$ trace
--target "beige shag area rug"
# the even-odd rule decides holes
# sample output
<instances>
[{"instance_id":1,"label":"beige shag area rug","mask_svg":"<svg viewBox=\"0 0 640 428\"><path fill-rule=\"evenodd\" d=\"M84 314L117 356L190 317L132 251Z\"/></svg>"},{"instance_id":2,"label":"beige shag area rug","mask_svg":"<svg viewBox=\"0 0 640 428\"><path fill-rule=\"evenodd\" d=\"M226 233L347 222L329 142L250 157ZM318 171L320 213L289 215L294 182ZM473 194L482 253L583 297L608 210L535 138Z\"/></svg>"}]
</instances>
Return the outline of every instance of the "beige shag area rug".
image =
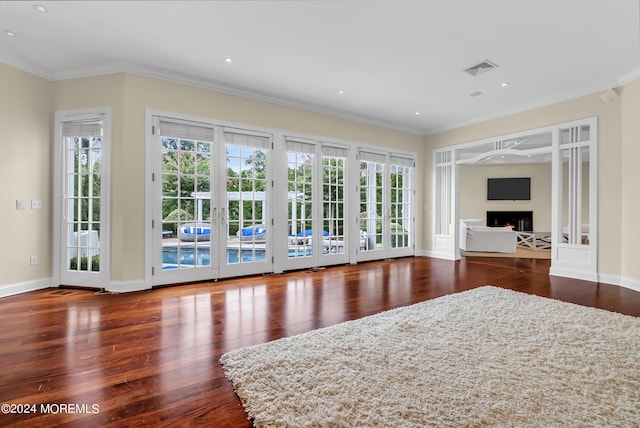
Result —
<instances>
[{"instance_id":1,"label":"beige shag area rug","mask_svg":"<svg viewBox=\"0 0 640 428\"><path fill-rule=\"evenodd\" d=\"M634 427L640 426L640 318L632 317L489 286L485 286L287 338L230 352L221 358L226 375L231 381L249 416L257 427Z\"/></svg>"}]
</instances>

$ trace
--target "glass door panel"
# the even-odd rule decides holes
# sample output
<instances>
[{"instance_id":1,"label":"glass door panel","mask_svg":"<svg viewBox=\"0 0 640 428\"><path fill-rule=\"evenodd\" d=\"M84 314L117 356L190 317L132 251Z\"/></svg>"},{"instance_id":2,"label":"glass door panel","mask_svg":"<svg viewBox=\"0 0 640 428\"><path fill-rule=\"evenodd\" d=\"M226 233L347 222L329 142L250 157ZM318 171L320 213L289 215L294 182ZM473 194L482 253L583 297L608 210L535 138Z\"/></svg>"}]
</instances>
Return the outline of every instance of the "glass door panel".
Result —
<instances>
[{"instance_id":1,"label":"glass door panel","mask_svg":"<svg viewBox=\"0 0 640 428\"><path fill-rule=\"evenodd\" d=\"M413 188L412 181L413 167L406 164L413 162L407 159L407 161L397 160L405 164L401 164L391 163L390 201L391 205L390 212L390 249L412 249L413 245L413 229L412 204Z\"/></svg>"},{"instance_id":2,"label":"glass door panel","mask_svg":"<svg viewBox=\"0 0 640 428\"><path fill-rule=\"evenodd\" d=\"M67 169L66 178L66 189L67 209L65 215L67 225L66 266L66 272L100 273L101 187L101 168L102 138L95 136L85 136L83 137L68 137L64 139Z\"/></svg>"},{"instance_id":3,"label":"glass door panel","mask_svg":"<svg viewBox=\"0 0 640 428\"><path fill-rule=\"evenodd\" d=\"M196 269L204 267L211 267L212 253L211 202L211 180L212 142L191 140L161 136L162 154L162 170L161 174L162 198L162 271L190 269Z\"/></svg>"},{"instance_id":4,"label":"glass door panel","mask_svg":"<svg viewBox=\"0 0 640 428\"><path fill-rule=\"evenodd\" d=\"M54 239L57 248L54 268L55 276L59 275L60 284L69 285L104 287L110 280L109 227L108 208L110 111L90 111L56 112L55 168L56 184L54 191L56 198L54 205Z\"/></svg>"},{"instance_id":5,"label":"glass door panel","mask_svg":"<svg viewBox=\"0 0 640 428\"><path fill-rule=\"evenodd\" d=\"M560 150L560 158L562 162L562 185L561 190L563 195L561 208L562 232L559 238L559 243L574 245L589 245L589 205L590 183L589 146L578 146Z\"/></svg>"},{"instance_id":6,"label":"glass door panel","mask_svg":"<svg viewBox=\"0 0 640 428\"><path fill-rule=\"evenodd\" d=\"M215 188L213 177L214 166L217 158L214 147L214 129L199 123L167 118L156 118L154 122L153 151L153 195L152 250L152 284L178 283L208 279L217 277L217 253L215 244L217 237L213 215L213 196Z\"/></svg>"},{"instance_id":7,"label":"glass door panel","mask_svg":"<svg viewBox=\"0 0 640 428\"><path fill-rule=\"evenodd\" d=\"M323 190L322 194L323 214L323 233L327 232L323 238L323 249L322 254L325 259L329 256L342 255L347 255L346 205L345 198L345 174L346 158L333 156L324 155L322 159L323 173Z\"/></svg>"},{"instance_id":8,"label":"glass door panel","mask_svg":"<svg viewBox=\"0 0 640 428\"><path fill-rule=\"evenodd\" d=\"M286 138L287 154L287 259L285 265L287 269L300 269L348 262L349 258L348 249L345 193L346 189L346 167L348 152L346 148L325 145L321 142Z\"/></svg>"},{"instance_id":9,"label":"glass door panel","mask_svg":"<svg viewBox=\"0 0 640 428\"><path fill-rule=\"evenodd\" d=\"M382 161L362 160L360 162L360 238L362 242L360 248L360 254L365 253L384 251L383 229L384 214L384 177L385 165Z\"/></svg>"},{"instance_id":10,"label":"glass door panel","mask_svg":"<svg viewBox=\"0 0 640 428\"><path fill-rule=\"evenodd\" d=\"M223 245L227 256L222 260L221 275L226 276L267 272L271 270L272 263L269 245L268 196L268 155L270 143L270 137L237 133L225 131L226 169L225 176L226 188L221 201L221 232L225 239Z\"/></svg>"},{"instance_id":11,"label":"glass door panel","mask_svg":"<svg viewBox=\"0 0 640 428\"><path fill-rule=\"evenodd\" d=\"M288 259L309 258L313 256L313 220L314 216L313 191L314 155L309 153L287 152L288 164Z\"/></svg>"}]
</instances>

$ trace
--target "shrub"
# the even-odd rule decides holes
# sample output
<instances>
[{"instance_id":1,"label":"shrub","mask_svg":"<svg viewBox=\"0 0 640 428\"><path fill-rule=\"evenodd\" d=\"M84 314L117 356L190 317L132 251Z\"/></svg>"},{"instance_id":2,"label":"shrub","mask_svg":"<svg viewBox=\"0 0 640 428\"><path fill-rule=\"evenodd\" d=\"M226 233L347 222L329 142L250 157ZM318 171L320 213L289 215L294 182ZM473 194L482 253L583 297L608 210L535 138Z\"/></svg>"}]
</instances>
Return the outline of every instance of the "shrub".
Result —
<instances>
[{"instance_id":1,"label":"shrub","mask_svg":"<svg viewBox=\"0 0 640 428\"><path fill-rule=\"evenodd\" d=\"M177 222L191 221L193 220L193 216L185 210L181 209L175 209L168 214L163 220L163 226L162 224L163 229L172 230L174 236L177 232Z\"/></svg>"},{"instance_id":2,"label":"shrub","mask_svg":"<svg viewBox=\"0 0 640 428\"><path fill-rule=\"evenodd\" d=\"M88 257L80 257L80 270L77 265L78 261L77 257L75 257L69 260L69 269L73 271L77 270L84 271L88 271ZM91 257L91 271L96 272L100 270L99 268L100 256L96 255Z\"/></svg>"}]
</instances>

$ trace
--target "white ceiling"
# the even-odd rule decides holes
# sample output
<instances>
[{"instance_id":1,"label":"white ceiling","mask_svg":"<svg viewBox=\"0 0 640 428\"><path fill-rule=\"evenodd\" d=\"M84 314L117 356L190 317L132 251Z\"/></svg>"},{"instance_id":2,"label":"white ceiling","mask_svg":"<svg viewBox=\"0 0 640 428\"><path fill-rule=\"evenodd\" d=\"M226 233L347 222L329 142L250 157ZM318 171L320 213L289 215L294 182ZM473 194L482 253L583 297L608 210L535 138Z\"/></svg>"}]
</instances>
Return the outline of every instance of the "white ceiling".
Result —
<instances>
[{"instance_id":1,"label":"white ceiling","mask_svg":"<svg viewBox=\"0 0 640 428\"><path fill-rule=\"evenodd\" d=\"M208 1L34 1L0 1L0 60L50 80L57 80L116 72L131 72L294 106L420 134L427 134L615 87L640 75L639 0L474 0ZM474 78L462 70L488 59L500 67ZM34 2L47 7L46 14L35 10ZM2 30L13 31L17 36L9 37ZM477 90L483 95L471 97Z\"/></svg>"}]
</instances>

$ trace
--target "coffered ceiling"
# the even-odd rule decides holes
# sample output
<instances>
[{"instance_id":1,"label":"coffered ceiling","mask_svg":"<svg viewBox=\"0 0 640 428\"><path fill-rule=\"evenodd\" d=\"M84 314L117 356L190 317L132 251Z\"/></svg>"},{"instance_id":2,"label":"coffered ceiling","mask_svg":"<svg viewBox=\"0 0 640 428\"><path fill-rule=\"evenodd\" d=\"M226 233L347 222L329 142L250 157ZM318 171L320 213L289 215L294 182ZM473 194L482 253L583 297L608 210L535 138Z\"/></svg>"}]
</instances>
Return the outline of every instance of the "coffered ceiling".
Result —
<instances>
[{"instance_id":1,"label":"coffered ceiling","mask_svg":"<svg viewBox=\"0 0 640 428\"><path fill-rule=\"evenodd\" d=\"M175 81L421 134L428 134L619 86L640 75L639 5L637 0L400 0L261 1L0 1L0 60L52 81L117 72L128 72ZM463 71L478 65L479 74Z\"/></svg>"}]
</instances>

